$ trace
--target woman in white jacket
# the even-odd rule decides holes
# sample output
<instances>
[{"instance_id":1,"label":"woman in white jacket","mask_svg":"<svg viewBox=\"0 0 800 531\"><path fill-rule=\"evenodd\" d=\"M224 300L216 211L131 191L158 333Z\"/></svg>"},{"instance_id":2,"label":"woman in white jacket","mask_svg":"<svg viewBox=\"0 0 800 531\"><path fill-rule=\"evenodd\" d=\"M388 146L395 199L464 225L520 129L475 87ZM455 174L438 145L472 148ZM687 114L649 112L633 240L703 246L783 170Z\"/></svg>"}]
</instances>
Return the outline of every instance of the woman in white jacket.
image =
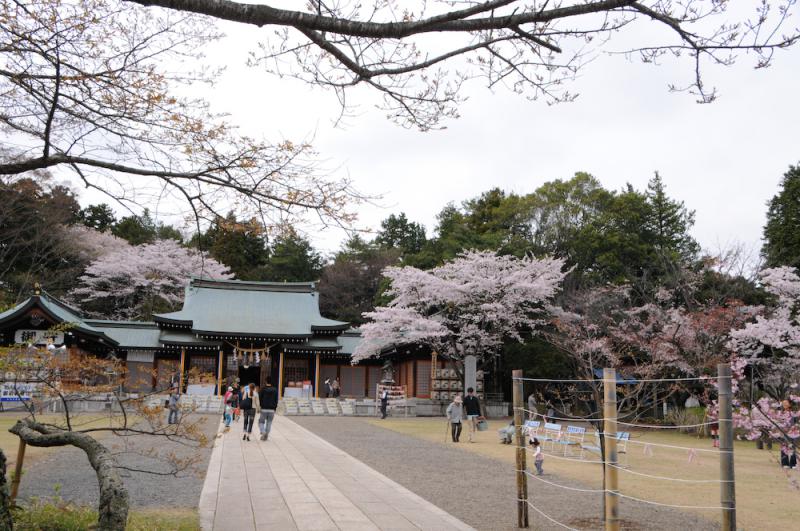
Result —
<instances>
[{"instance_id":1,"label":"woman in white jacket","mask_svg":"<svg viewBox=\"0 0 800 531\"><path fill-rule=\"evenodd\" d=\"M446 414L451 427L451 434L453 442L459 442L460 435L462 430L462 420L464 416L463 403L462 399L460 395L456 395L451 404L449 404L446 410Z\"/></svg>"}]
</instances>

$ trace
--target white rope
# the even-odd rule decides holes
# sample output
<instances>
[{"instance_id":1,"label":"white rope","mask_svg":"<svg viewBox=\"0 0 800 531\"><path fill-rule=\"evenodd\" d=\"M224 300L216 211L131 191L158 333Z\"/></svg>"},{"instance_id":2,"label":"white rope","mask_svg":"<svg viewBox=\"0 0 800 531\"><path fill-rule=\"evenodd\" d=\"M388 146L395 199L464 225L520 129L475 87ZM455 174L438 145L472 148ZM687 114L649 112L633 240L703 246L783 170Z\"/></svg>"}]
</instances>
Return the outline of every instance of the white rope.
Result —
<instances>
[{"instance_id":1,"label":"white rope","mask_svg":"<svg viewBox=\"0 0 800 531\"><path fill-rule=\"evenodd\" d=\"M570 527L554 519L545 513L534 505L528 500L518 500L519 501L524 501L529 507L533 509L542 516L553 523L568 530L573 531L579 531L578 529Z\"/></svg>"},{"instance_id":2,"label":"white rope","mask_svg":"<svg viewBox=\"0 0 800 531\"><path fill-rule=\"evenodd\" d=\"M660 382L696 381L708 381L720 378L712 376L702 376L700 377L663 378L658 379L632 378L628 381L622 381L621 384L651 383ZM548 383L601 383L605 381L602 378L594 379L548 379L536 378L512 377L512 381L524 381Z\"/></svg>"},{"instance_id":3,"label":"white rope","mask_svg":"<svg viewBox=\"0 0 800 531\"><path fill-rule=\"evenodd\" d=\"M692 450L700 452L723 453L733 453L733 450L710 449L696 448L672 445L662 444L650 442L633 440L632 438L624 442L644 445L648 446L670 448L684 450ZM616 437L616 434L610 434L603 432L598 433L601 434L609 438Z\"/></svg>"},{"instance_id":4,"label":"white rope","mask_svg":"<svg viewBox=\"0 0 800 531\"><path fill-rule=\"evenodd\" d=\"M551 482L543 479L533 474L529 470L524 470L523 473L544 483L557 487L564 489L578 492L593 493L602 493L606 491L603 489L587 489L571 487ZM517 472L521 472L518 469Z\"/></svg>"},{"instance_id":5,"label":"white rope","mask_svg":"<svg viewBox=\"0 0 800 531\"><path fill-rule=\"evenodd\" d=\"M568 461L584 463L591 464L612 464L606 461L600 460L591 460L585 459L569 458L552 454L544 454L548 458L553 458ZM525 450L532 453L534 451L528 446ZM518 445L517 448L521 448Z\"/></svg>"},{"instance_id":6,"label":"white rope","mask_svg":"<svg viewBox=\"0 0 800 531\"><path fill-rule=\"evenodd\" d=\"M718 423L720 421L713 421L696 424L680 425L651 425L647 424L631 423L609 418L602 417L598 418L584 417L570 417L570 418L545 415L522 407L515 406L513 410L520 410L530 415L543 418L545 420L559 420L573 422L582 422L586 423L595 422L602 422L615 420L619 424L633 427L653 429L672 429L691 428L703 426L707 426Z\"/></svg>"},{"instance_id":7,"label":"white rope","mask_svg":"<svg viewBox=\"0 0 800 531\"><path fill-rule=\"evenodd\" d=\"M734 480L706 479L690 479L676 478L653 475L635 471L633 470L608 461L598 460L591 460L575 458L570 458L553 454L544 454L548 459L553 458L559 460L591 464L605 464L612 467L634 475L655 479L689 483L715 483L734 482ZM526 451L532 454L533 450L529 447L524 447Z\"/></svg>"},{"instance_id":8,"label":"white rope","mask_svg":"<svg viewBox=\"0 0 800 531\"><path fill-rule=\"evenodd\" d=\"M620 466L616 464L608 463L608 465L619 470L625 471L625 472L639 476L655 479L689 483L715 483L734 482L734 480L708 479L701 479L701 480L677 478L659 476L642 473Z\"/></svg>"},{"instance_id":9,"label":"white rope","mask_svg":"<svg viewBox=\"0 0 800 531\"><path fill-rule=\"evenodd\" d=\"M620 497L643 503L666 507L685 509L693 509L716 510L732 510L734 508L717 506L705 506L683 505L669 504L642 499L616 492L608 491Z\"/></svg>"}]
</instances>

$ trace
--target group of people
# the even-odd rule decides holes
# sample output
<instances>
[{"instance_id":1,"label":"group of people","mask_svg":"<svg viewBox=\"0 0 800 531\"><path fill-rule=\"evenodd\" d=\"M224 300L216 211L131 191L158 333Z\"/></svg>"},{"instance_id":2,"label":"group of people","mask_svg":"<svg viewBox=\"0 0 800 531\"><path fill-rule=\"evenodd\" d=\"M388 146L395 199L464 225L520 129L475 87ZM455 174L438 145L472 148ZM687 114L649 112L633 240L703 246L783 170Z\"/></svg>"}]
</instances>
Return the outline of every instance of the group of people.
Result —
<instances>
[{"instance_id":1,"label":"group of people","mask_svg":"<svg viewBox=\"0 0 800 531\"><path fill-rule=\"evenodd\" d=\"M341 393L341 386L340 379L341 378L337 377L333 380L327 378L324 383L325 385L326 398L338 398Z\"/></svg>"},{"instance_id":2,"label":"group of people","mask_svg":"<svg viewBox=\"0 0 800 531\"><path fill-rule=\"evenodd\" d=\"M446 410L446 414L450 428L451 437L453 442L460 442L460 437L462 430L462 420L465 419L469 422L469 443L474 442L474 435L477 430L478 421L482 418L480 401L475 393L474 388L471 387L467 389L467 396L462 399L461 395L456 395L452 402L448 406Z\"/></svg>"},{"instance_id":3,"label":"group of people","mask_svg":"<svg viewBox=\"0 0 800 531\"><path fill-rule=\"evenodd\" d=\"M268 378L263 387L250 383L242 387L228 387L224 397L225 408L223 417L226 431L230 429L231 422L237 421L240 415L243 419L243 433L242 440L249 442L256 416L258 415L258 425L261 441L267 441L278 404L278 389L272 385Z\"/></svg>"}]
</instances>

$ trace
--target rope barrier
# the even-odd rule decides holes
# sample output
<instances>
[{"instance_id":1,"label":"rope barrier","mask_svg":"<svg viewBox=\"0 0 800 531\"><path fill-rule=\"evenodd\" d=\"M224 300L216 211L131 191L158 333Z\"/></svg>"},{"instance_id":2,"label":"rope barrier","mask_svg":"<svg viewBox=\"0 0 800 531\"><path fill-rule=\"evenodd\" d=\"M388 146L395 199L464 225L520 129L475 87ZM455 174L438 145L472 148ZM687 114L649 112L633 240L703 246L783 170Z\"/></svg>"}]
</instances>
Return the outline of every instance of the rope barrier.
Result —
<instances>
[{"instance_id":1,"label":"rope barrier","mask_svg":"<svg viewBox=\"0 0 800 531\"><path fill-rule=\"evenodd\" d=\"M627 381L622 381L621 384L653 383L660 382L698 381L709 381L718 379L720 377L708 376L703 376L699 377L664 378L659 379L633 378ZM512 381L525 381L545 383L601 383L605 380L601 378L597 379L551 379L516 377L512 377Z\"/></svg>"},{"instance_id":2,"label":"rope barrier","mask_svg":"<svg viewBox=\"0 0 800 531\"><path fill-rule=\"evenodd\" d=\"M571 531L579 531L578 529L570 527L556 520L545 513L534 505L528 500L524 500L518 499L518 501L524 501L529 507L533 509L539 514L548 520L557 525Z\"/></svg>"},{"instance_id":3,"label":"rope barrier","mask_svg":"<svg viewBox=\"0 0 800 531\"><path fill-rule=\"evenodd\" d=\"M624 498L643 503L666 507L685 509L721 510L732 510L734 508L717 506L705 506L683 505L669 504L642 499L616 492L611 492L618 496Z\"/></svg>"},{"instance_id":4,"label":"rope barrier","mask_svg":"<svg viewBox=\"0 0 800 531\"><path fill-rule=\"evenodd\" d=\"M683 450L692 450L700 452L708 452L717 454L720 453L732 453L732 450L710 449L688 447L656 443L629 439L627 443L638 444L648 446L678 449ZM616 434L610 434L603 432L598 432L598 434L608 437L616 436Z\"/></svg>"},{"instance_id":5,"label":"rope barrier","mask_svg":"<svg viewBox=\"0 0 800 531\"><path fill-rule=\"evenodd\" d=\"M526 475L536 479L544 483L557 487L564 489L578 492L591 493L603 493L606 491L603 489L586 489L566 486L551 482L543 479L532 473L528 470L523 470L522 472ZM517 472L520 472L518 469Z\"/></svg>"},{"instance_id":6,"label":"rope barrier","mask_svg":"<svg viewBox=\"0 0 800 531\"><path fill-rule=\"evenodd\" d=\"M529 415L540 417L545 420L558 420L576 422L603 422L607 420L616 420L617 424L634 427L653 429L675 429L690 428L713 425L718 423L718 421L710 421L697 424L679 425L655 425L632 423L621 421L614 419L607 419L603 417L561 417L545 415L532 410L529 410L523 407L514 407L513 410L520 410Z\"/></svg>"},{"instance_id":7,"label":"rope barrier","mask_svg":"<svg viewBox=\"0 0 800 531\"><path fill-rule=\"evenodd\" d=\"M619 470L635 475L654 479L690 483L714 483L733 482L733 480L709 479L688 479L667 477L647 474L629 469L609 462L608 465Z\"/></svg>"},{"instance_id":8,"label":"rope barrier","mask_svg":"<svg viewBox=\"0 0 800 531\"><path fill-rule=\"evenodd\" d=\"M690 483L713 483L734 482L734 480L706 479L693 479L675 478L655 475L638 472L626 467L621 466L608 461L600 460L591 460L576 458L570 458L553 454L544 454L548 459L552 458L558 460L590 464L604 464L625 472L631 474L644 477L660 480L681 482ZM533 454L531 447L524 447L526 452ZM516 448L520 448L518 445Z\"/></svg>"}]
</instances>

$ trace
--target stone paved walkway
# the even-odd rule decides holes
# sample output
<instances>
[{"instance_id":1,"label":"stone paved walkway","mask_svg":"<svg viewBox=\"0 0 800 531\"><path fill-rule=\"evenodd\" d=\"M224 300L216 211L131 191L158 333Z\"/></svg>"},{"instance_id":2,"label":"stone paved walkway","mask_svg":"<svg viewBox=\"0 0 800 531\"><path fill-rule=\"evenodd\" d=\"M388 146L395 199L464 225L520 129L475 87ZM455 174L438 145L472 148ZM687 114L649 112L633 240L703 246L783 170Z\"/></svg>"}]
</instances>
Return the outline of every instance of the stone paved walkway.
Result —
<instances>
[{"instance_id":1,"label":"stone paved walkway","mask_svg":"<svg viewBox=\"0 0 800 531\"><path fill-rule=\"evenodd\" d=\"M256 434L250 442L242 441L241 423L234 424L230 432L216 439L200 501L201 526L205 530L234 531L263 530L281 531L342 530L350 531L373 530L429 530L444 531L473 529L449 514L283 416L276 416L269 441L259 442Z\"/></svg>"}]
</instances>

